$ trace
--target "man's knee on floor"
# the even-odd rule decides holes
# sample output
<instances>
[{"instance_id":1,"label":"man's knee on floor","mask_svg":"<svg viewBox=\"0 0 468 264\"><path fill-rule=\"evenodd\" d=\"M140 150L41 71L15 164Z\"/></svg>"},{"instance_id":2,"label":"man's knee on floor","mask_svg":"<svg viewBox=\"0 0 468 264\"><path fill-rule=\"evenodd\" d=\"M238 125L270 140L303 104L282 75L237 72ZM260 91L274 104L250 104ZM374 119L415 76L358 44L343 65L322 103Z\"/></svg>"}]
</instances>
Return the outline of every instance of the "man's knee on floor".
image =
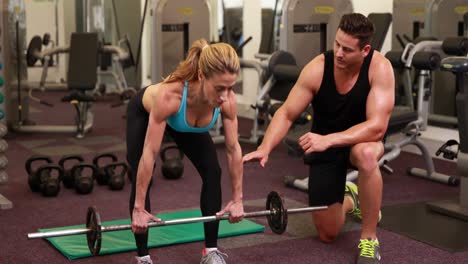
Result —
<instances>
[{"instance_id":1,"label":"man's knee on floor","mask_svg":"<svg viewBox=\"0 0 468 264\"><path fill-rule=\"evenodd\" d=\"M319 237L320 241L321 241L325 243L331 243L336 240L337 236L338 236L338 232L320 232L319 230Z\"/></svg>"},{"instance_id":2,"label":"man's knee on floor","mask_svg":"<svg viewBox=\"0 0 468 264\"><path fill-rule=\"evenodd\" d=\"M332 225L322 224L319 223L315 225L319 236L319 238L322 242L326 243L330 243L334 241L337 237L339 233L339 230L336 228L330 226Z\"/></svg>"}]
</instances>

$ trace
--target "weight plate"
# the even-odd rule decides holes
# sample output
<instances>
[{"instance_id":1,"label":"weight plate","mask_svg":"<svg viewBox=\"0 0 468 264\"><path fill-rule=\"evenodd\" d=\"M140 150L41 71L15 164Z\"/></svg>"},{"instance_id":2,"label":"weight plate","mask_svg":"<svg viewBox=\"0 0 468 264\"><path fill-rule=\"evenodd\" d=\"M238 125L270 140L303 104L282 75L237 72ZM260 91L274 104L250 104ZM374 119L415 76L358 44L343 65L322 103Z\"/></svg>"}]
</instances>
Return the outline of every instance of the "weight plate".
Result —
<instances>
[{"instance_id":1,"label":"weight plate","mask_svg":"<svg viewBox=\"0 0 468 264\"><path fill-rule=\"evenodd\" d=\"M284 202L281 196L277 192L273 191L268 194L266 205L266 210L270 210L272 212L267 218L269 226L274 233L279 234L283 234L286 229L288 220L287 211L285 207Z\"/></svg>"},{"instance_id":2,"label":"weight plate","mask_svg":"<svg viewBox=\"0 0 468 264\"><path fill-rule=\"evenodd\" d=\"M95 256L99 254L101 247L102 234L101 229L101 221L100 216L95 207L89 207L87 212L86 223L86 227L90 230L87 234L87 239L88 247L91 253Z\"/></svg>"},{"instance_id":3,"label":"weight plate","mask_svg":"<svg viewBox=\"0 0 468 264\"><path fill-rule=\"evenodd\" d=\"M38 59L35 55L34 53L37 52L41 52L42 46L42 40L40 36L34 36L31 40L29 44L27 49L26 58L27 66L31 67L34 66Z\"/></svg>"}]
</instances>

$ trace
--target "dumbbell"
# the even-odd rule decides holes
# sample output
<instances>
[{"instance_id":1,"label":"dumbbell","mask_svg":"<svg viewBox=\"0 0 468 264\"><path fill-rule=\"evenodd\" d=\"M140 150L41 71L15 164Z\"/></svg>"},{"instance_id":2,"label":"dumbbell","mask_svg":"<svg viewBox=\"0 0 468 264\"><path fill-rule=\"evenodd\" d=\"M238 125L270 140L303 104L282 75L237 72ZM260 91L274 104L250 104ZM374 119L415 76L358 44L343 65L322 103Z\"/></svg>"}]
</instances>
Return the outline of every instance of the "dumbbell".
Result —
<instances>
[{"instance_id":1,"label":"dumbbell","mask_svg":"<svg viewBox=\"0 0 468 264\"><path fill-rule=\"evenodd\" d=\"M111 190L122 190L125 184L125 176L128 172L128 165L124 162L116 162L107 165L104 167L104 171L105 171L109 178L108 181L108 185Z\"/></svg>"},{"instance_id":2,"label":"dumbbell","mask_svg":"<svg viewBox=\"0 0 468 264\"><path fill-rule=\"evenodd\" d=\"M184 166L182 160L184 155L182 151L178 147L177 145L173 144L168 144L161 149L160 154L162 162L162 169L161 167L162 175L167 179L178 179L183 176ZM169 152L174 149L178 151L173 151L172 155L169 155Z\"/></svg>"},{"instance_id":3,"label":"dumbbell","mask_svg":"<svg viewBox=\"0 0 468 264\"><path fill-rule=\"evenodd\" d=\"M72 167L71 172L72 175L75 175L75 181L74 186L77 193L82 194L88 194L92 192L94 185L94 175L96 175L96 168L93 164L81 163Z\"/></svg>"},{"instance_id":4,"label":"dumbbell","mask_svg":"<svg viewBox=\"0 0 468 264\"><path fill-rule=\"evenodd\" d=\"M47 164L51 164L52 163L52 159L48 156L42 155L34 155L27 159L27 160L25 164L25 168L28 174L28 184L32 192L37 192L41 191L40 184L40 180L41 178L37 170L40 166ZM40 161L42 165L37 165ZM36 166L36 169L32 168Z\"/></svg>"},{"instance_id":5,"label":"dumbbell","mask_svg":"<svg viewBox=\"0 0 468 264\"><path fill-rule=\"evenodd\" d=\"M71 173L71 167L72 169L74 165L84 162L84 158L82 156L78 155L64 155L59 161L59 166L61 167L63 171L63 175L62 179L63 183L66 188L73 188L75 185L75 175ZM75 173L80 173L80 171L76 169ZM71 166L69 165L72 164Z\"/></svg>"},{"instance_id":6,"label":"dumbbell","mask_svg":"<svg viewBox=\"0 0 468 264\"><path fill-rule=\"evenodd\" d=\"M105 168L107 164L109 164L117 162L118 158L114 154L110 153L104 153L94 157L93 162L93 163L95 167L95 172L94 177L99 185L104 185L108 184L109 178L109 176L104 168ZM106 160L108 161L106 163L102 160ZM109 163L108 159L111 159Z\"/></svg>"}]
</instances>

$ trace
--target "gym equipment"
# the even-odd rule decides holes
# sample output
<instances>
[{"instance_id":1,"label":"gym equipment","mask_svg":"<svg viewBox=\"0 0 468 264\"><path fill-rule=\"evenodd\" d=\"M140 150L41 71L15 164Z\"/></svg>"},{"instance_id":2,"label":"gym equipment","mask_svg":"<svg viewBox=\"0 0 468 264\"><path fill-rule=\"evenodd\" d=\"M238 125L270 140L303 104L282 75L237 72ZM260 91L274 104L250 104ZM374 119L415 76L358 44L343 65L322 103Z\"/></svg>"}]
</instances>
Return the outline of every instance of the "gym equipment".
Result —
<instances>
[{"instance_id":1,"label":"gym equipment","mask_svg":"<svg viewBox=\"0 0 468 264\"><path fill-rule=\"evenodd\" d=\"M465 36L466 27L463 16L465 13L467 1L463 0L395 0L393 6L394 22L393 31L392 50L400 50L405 48L405 42L412 42L416 44L422 39L434 38L434 40L444 40L448 38L461 37ZM427 120L437 125L457 126L455 103L455 81L452 74L442 71L433 71L433 83L430 91L432 98L428 106ZM440 52L441 57L444 58L451 53ZM403 80L403 84L404 90L407 90L407 80ZM397 98L399 98L401 91L397 91ZM408 96L407 91L403 91L404 96ZM396 76L397 84L400 76ZM411 92L408 99L405 100L411 100Z\"/></svg>"},{"instance_id":2,"label":"gym equipment","mask_svg":"<svg viewBox=\"0 0 468 264\"><path fill-rule=\"evenodd\" d=\"M117 162L118 159L116 155L111 153L104 153L99 155L98 155L93 158L93 164L95 167L95 173L93 177L94 177L99 185L104 185L108 184L108 183L110 176L105 169L106 165ZM103 160L105 160L108 162L103 162Z\"/></svg>"},{"instance_id":3,"label":"gym equipment","mask_svg":"<svg viewBox=\"0 0 468 264\"><path fill-rule=\"evenodd\" d=\"M163 176L167 179L179 179L183 174L184 170L184 166L183 161L184 153L179 149L177 145L173 144L167 144L161 148L160 155L162 162L161 171Z\"/></svg>"},{"instance_id":4,"label":"gym equipment","mask_svg":"<svg viewBox=\"0 0 468 264\"><path fill-rule=\"evenodd\" d=\"M259 129L259 124L263 122L263 126L267 126L269 121L268 110L272 100L284 101L293 85L291 81L286 78L275 78L278 77L275 73L277 65L283 65L287 72L300 73L300 69L297 65L294 56L288 52L280 50L270 55L256 55L263 60L262 61L242 59L241 57L240 61L241 67L254 69L258 75L258 87L261 87L257 97L255 105L250 106L255 110L254 115L252 129L249 137L243 137L239 138L240 141L249 143L258 144L259 140L263 137L264 132Z\"/></svg>"},{"instance_id":5,"label":"gym equipment","mask_svg":"<svg viewBox=\"0 0 468 264\"><path fill-rule=\"evenodd\" d=\"M4 123L0 123L0 138L4 138L5 136L8 132L8 128Z\"/></svg>"},{"instance_id":6,"label":"gym equipment","mask_svg":"<svg viewBox=\"0 0 468 264\"><path fill-rule=\"evenodd\" d=\"M49 49L46 53L42 53L42 46L48 46L49 43L52 42L50 38L51 38L49 33L45 33L42 38L37 35L32 38L28 45L26 56L26 63L28 67L32 67L36 65L37 61L40 60L42 65L49 64L46 66L53 66L54 62L50 51L58 51L62 49Z\"/></svg>"},{"instance_id":7,"label":"gym equipment","mask_svg":"<svg viewBox=\"0 0 468 264\"><path fill-rule=\"evenodd\" d=\"M91 128L93 124L93 116L91 110L91 102L95 100L90 94L95 88L97 81L97 62L98 54L112 54L112 57L119 61L119 65L125 63L129 57L129 53L116 46L99 46L97 34L93 33L75 33L71 34L70 46L60 46L41 50L41 45L49 39L46 35L40 44L37 37L27 48L25 41L25 28L18 25L25 25L25 18L24 1L16 1L15 8L5 9L9 18L2 21L11 29L3 30L7 45L4 50L8 51L4 64L17 66L10 68L4 73L8 76L5 80L5 97L7 101L6 118L12 129L21 132L42 132L75 133L77 138L82 138ZM32 89L38 87L34 84L27 81L27 68L26 61L43 60L43 69L39 88L44 88L49 62L53 55L64 52L69 52L67 79L67 86L69 90L69 94L63 98L63 101L71 103L75 108L77 112L73 123L64 125L32 125L28 120L29 108L29 99L37 101L42 104L51 106L46 102L31 95ZM29 96L22 95L28 90ZM123 79L123 73L119 74ZM30 52L24 53L26 49Z\"/></svg>"},{"instance_id":8,"label":"gym equipment","mask_svg":"<svg viewBox=\"0 0 468 264\"><path fill-rule=\"evenodd\" d=\"M84 162L84 158L80 155L65 155L60 159L58 163L60 167L61 167L63 171L63 175L62 179L63 183L66 188L73 188L75 184L75 175L71 173L71 169L72 169L74 165ZM76 170L75 173L80 173L80 171ZM68 165L73 164L72 167ZM72 164L71 161L75 161Z\"/></svg>"},{"instance_id":9,"label":"gym equipment","mask_svg":"<svg viewBox=\"0 0 468 264\"><path fill-rule=\"evenodd\" d=\"M101 221L99 213L95 207L89 207L86 216L86 228L55 231L39 233L28 233L28 239L43 238L48 238L53 237L86 234L89 251L94 255L98 255L101 247L102 232L108 232L122 230L127 230L131 229L131 225L101 226ZM266 202L266 210L246 213L244 215L245 218L266 216L270 227L272 231L278 234L282 234L285 230L287 226L288 213L289 214L310 212L320 210L324 210L328 208L327 206L310 207L290 209L287 209L281 196L277 192L273 191L268 194ZM155 227L173 225L224 220L229 219L229 215L224 215L222 216L210 216L189 218L185 218L164 221L152 222L148 223L148 227Z\"/></svg>"},{"instance_id":10,"label":"gym equipment","mask_svg":"<svg viewBox=\"0 0 468 264\"><path fill-rule=\"evenodd\" d=\"M123 69L133 65L134 63L131 51L128 52L119 46L99 43L98 53L101 57L100 66L97 70L97 83L101 84L101 75L109 75L113 78L116 85L116 91L121 94L126 91L130 91L135 92L135 90L128 87L126 79L124 74ZM47 34L45 34L43 39L39 36L34 36L29 43L26 55L26 62L29 67L34 66L39 59L42 63L42 72L38 87L41 91L47 89L46 82L49 67L53 65L53 56L63 53L70 53L70 46L62 46L54 47L42 50L42 45L47 42ZM54 106L34 96L32 94L33 85L29 85L29 97L34 100L42 104L49 106ZM104 58L108 58L109 64L113 62L112 66L116 72L107 70L107 62ZM126 35L121 41L123 43L129 43ZM97 90L93 92L97 94Z\"/></svg>"},{"instance_id":11,"label":"gym equipment","mask_svg":"<svg viewBox=\"0 0 468 264\"><path fill-rule=\"evenodd\" d=\"M432 0L427 8L426 19L425 23L428 25L425 32L427 36L433 36L442 40L453 37L460 37L467 36L465 31L468 27L464 22L463 16L466 12L467 0ZM457 124L456 94L457 94L455 76L449 72L441 70L436 72L434 78L434 85L432 93L431 111L428 117L430 121L436 124L443 124L455 127ZM445 57L455 55L452 53L446 53Z\"/></svg>"},{"instance_id":12,"label":"gym equipment","mask_svg":"<svg viewBox=\"0 0 468 264\"><path fill-rule=\"evenodd\" d=\"M0 169L6 169L6 168L8 165L8 160L5 155L0 155Z\"/></svg>"},{"instance_id":13,"label":"gym equipment","mask_svg":"<svg viewBox=\"0 0 468 264\"><path fill-rule=\"evenodd\" d=\"M41 175L37 174L39 166L38 163L42 165L49 164L53 162L51 158L49 156L41 155L34 155L27 159L27 160L25 164L25 168L28 175L28 184L32 192L39 192L40 190L40 183ZM33 166L37 168L33 170Z\"/></svg>"},{"instance_id":14,"label":"gym equipment","mask_svg":"<svg viewBox=\"0 0 468 264\"><path fill-rule=\"evenodd\" d=\"M393 0L393 13L392 40L392 50L403 50L405 46L403 38L410 42L415 39L421 36L424 29L425 23L424 23L426 11L425 12L425 7L431 0Z\"/></svg>"},{"instance_id":15,"label":"gym equipment","mask_svg":"<svg viewBox=\"0 0 468 264\"><path fill-rule=\"evenodd\" d=\"M457 91L456 100L456 105L458 120L458 127L460 140L459 149L456 154L457 160L457 167L461 176L460 181L460 191L459 198L455 201L439 201L428 203L427 206L431 209L437 212L453 217L468 221L468 160L468 89L468 80L467 76L468 70L468 58L464 57L448 57L442 60L441 67L444 70L453 72L456 76ZM444 145L453 145L458 142L450 141Z\"/></svg>"},{"instance_id":16,"label":"gym equipment","mask_svg":"<svg viewBox=\"0 0 468 264\"><path fill-rule=\"evenodd\" d=\"M81 163L72 167L70 173L75 176L75 181L74 186L77 193L82 194L88 194L92 192L94 185L94 179L93 175L95 175L96 167L92 164Z\"/></svg>"},{"instance_id":17,"label":"gym equipment","mask_svg":"<svg viewBox=\"0 0 468 264\"><path fill-rule=\"evenodd\" d=\"M39 55L42 49L42 41L41 37L36 35L36 36L33 37L29 43L27 50L26 57L26 62L29 67L31 67L35 65L38 59L38 55Z\"/></svg>"},{"instance_id":18,"label":"gym equipment","mask_svg":"<svg viewBox=\"0 0 468 264\"><path fill-rule=\"evenodd\" d=\"M314 57L325 51L333 48L334 40L335 36L334 32L338 27L342 15L353 12L353 8L352 1L348 0L284 0L282 8L281 26L279 24L279 50L284 50L289 52L296 58L298 66L302 68Z\"/></svg>"},{"instance_id":19,"label":"gym equipment","mask_svg":"<svg viewBox=\"0 0 468 264\"><path fill-rule=\"evenodd\" d=\"M43 196L48 197L53 197L57 196L60 190L60 183L62 178L63 172L61 167L56 165L51 164L43 165L37 169L37 174L39 177L39 182L40 190Z\"/></svg>"},{"instance_id":20,"label":"gym equipment","mask_svg":"<svg viewBox=\"0 0 468 264\"><path fill-rule=\"evenodd\" d=\"M275 32L276 28L274 27L277 22L277 16L278 10L279 0L275 0L273 8L262 8L261 14L262 18L262 26L261 24L262 33L260 42L259 53L264 54L272 54L276 50L277 46L274 40L274 35L278 32Z\"/></svg>"},{"instance_id":21,"label":"gym equipment","mask_svg":"<svg viewBox=\"0 0 468 264\"><path fill-rule=\"evenodd\" d=\"M5 153L8 148L8 144L6 140L2 139L0 139L0 153Z\"/></svg>"},{"instance_id":22,"label":"gym equipment","mask_svg":"<svg viewBox=\"0 0 468 264\"><path fill-rule=\"evenodd\" d=\"M122 190L125 184L125 176L128 172L129 171L128 166L125 162L114 162L116 163L111 163L105 166L104 169L105 172L108 177L108 185L111 190Z\"/></svg>"},{"instance_id":23,"label":"gym equipment","mask_svg":"<svg viewBox=\"0 0 468 264\"><path fill-rule=\"evenodd\" d=\"M389 29L392 22L393 17L391 13L371 13L368 15L368 19L373 23L374 27L374 36L372 37L370 45L375 49L379 51L380 51L383 45Z\"/></svg>"},{"instance_id":24,"label":"gym equipment","mask_svg":"<svg viewBox=\"0 0 468 264\"><path fill-rule=\"evenodd\" d=\"M455 37L453 38L448 38L443 41L437 40L422 40L416 44L410 43L407 44L402 52L396 51L389 52L386 56L393 61L392 62L395 68L403 74L403 78L402 82L405 90L406 105L412 107L416 106L419 115L421 119L421 129L426 131L430 114L430 106L433 86L432 77L432 71L438 69L438 65L434 65L430 71L426 71L422 69L418 69L418 65L413 64L416 62L421 61L421 58L416 58L417 54L425 54L423 52L435 52L438 54L449 54L460 55L467 54L468 50L468 39L461 37ZM417 83L417 86L424 85L422 93L417 92L416 102L413 104L412 93L412 75L411 70L413 66L416 68L418 78L425 77L418 80L423 83ZM444 85L449 85L449 83Z\"/></svg>"},{"instance_id":25,"label":"gym equipment","mask_svg":"<svg viewBox=\"0 0 468 264\"><path fill-rule=\"evenodd\" d=\"M150 230L151 234L148 239L148 248L171 246L176 244L203 241L205 240L203 223L192 223L191 224L167 226ZM71 260L88 257L92 256L87 245L87 240L85 235L76 235L72 236L48 238L44 241L54 247L68 259ZM110 232L102 233L102 243L99 255L115 254L121 252L126 252L135 250L136 244L127 242L134 240L134 234L129 230ZM254 222L248 219L244 220L235 224L231 224L227 221L219 221L219 237L228 237L265 232L265 226ZM163 213L158 213L157 217L164 220L168 220L185 218L199 217L203 215L199 209L194 209ZM83 218L77 221L84 223L81 225L62 226L58 228L40 228L38 232L45 232L85 227ZM102 221L101 226L129 224L131 218L121 218L108 221ZM84 207L82 218L85 216L87 207Z\"/></svg>"},{"instance_id":26,"label":"gym equipment","mask_svg":"<svg viewBox=\"0 0 468 264\"><path fill-rule=\"evenodd\" d=\"M425 23L428 27L424 27L426 36L434 36L440 39L444 39L450 37L460 37L465 36L464 20L463 17L466 12L466 7L467 3L466 0L432 0L426 6Z\"/></svg>"},{"instance_id":27,"label":"gym equipment","mask_svg":"<svg viewBox=\"0 0 468 264\"><path fill-rule=\"evenodd\" d=\"M67 85L70 93L63 98L62 101L68 102L74 106L77 112L74 125L59 125L55 126L41 125L30 125L25 123L27 116L22 115L27 112L27 101L23 100L18 100L17 102L11 101L12 111L19 114L16 116L12 116L9 122L14 130L22 132L67 132L76 133L76 138L83 138L86 133L92 128L93 118L90 108L94 98L86 92L95 89L98 48L98 42L97 35L92 33L72 33L69 50L69 63L67 81ZM20 77L18 80L18 91L24 88L21 83ZM66 50L66 47L57 47L56 49ZM48 63L44 63L44 67L47 67Z\"/></svg>"},{"instance_id":28,"label":"gym equipment","mask_svg":"<svg viewBox=\"0 0 468 264\"><path fill-rule=\"evenodd\" d=\"M134 87L139 87L140 77L137 75L138 67L131 71L127 70L123 70L137 65L134 58L132 47L138 44L139 37L136 29L142 30L142 23L140 10L141 6L139 2L117 1L89 0L87 1L79 1L76 6L77 10L83 10L76 17L77 32L90 32L97 33L100 41L106 46L110 45L124 51L127 55L125 60L120 60L118 54L104 52L100 53L100 63L97 72L97 82L96 89L91 93L101 99L106 100L108 94L119 95L128 90L132 90L136 91ZM126 102L121 102L118 106L122 105Z\"/></svg>"},{"instance_id":29,"label":"gym equipment","mask_svg":"<svg viewBox=\"0 0 468 264\"><path fill-rule=\"evenodd\" d=\"M211 37L212 27L211 14L212 10L210 1L206 0L194 0L190 1L174 0L155 0L151 9L154 10L152 26L152 38L151 71L151 78L153 83L158 83L164 77L171 73L184 58L189 45L198 39L203 38L209 41L213 40Z\"/></svg>"},{"instance_id":30,"label":"gym equipment","mask_svg":"<svg viewBox=\"0 0 468 264\"><path fill-rule=\"evenodd\" d=\"M459 144L456 140L450 139L452 140L449 140L445 143L437 150L435 155L438 156L443 155L443 158L447 159L452 160L456 159L459 152ZM456 152L451 149L450 147L454 146L456 145L458 149L457 150Z\"/></svg>"},{"instance_id":31,"label":"gym equipment","mask_svg":"<svg viewBox=\"0 0 468 264\"><path fill-rule=\"evenodd\" d=\"M379 226L388 230L417 240L450 252L459 252L466 251L468 243L467 237L461 234L467 233L468 222L468 187L467 182L468 170L467 163L468 165L467 133L468 101L467 90L468 85L466 77L468 70L468 61L467 57L458 56L460 57L447 57L441 61L441 69L445 71L452 71L456 76L457 89L456 104L458 120L458 127L460 139L459 150L449 150L457 156L456 165L460 176L460 188L458 196L455 199L413 203L388 206L383 208L382 212L385 216L385 220ZM456 140L449 140L445 145L457 145ZM448 157L452 157L451 153Z\"/></svg>"}]
</instances>

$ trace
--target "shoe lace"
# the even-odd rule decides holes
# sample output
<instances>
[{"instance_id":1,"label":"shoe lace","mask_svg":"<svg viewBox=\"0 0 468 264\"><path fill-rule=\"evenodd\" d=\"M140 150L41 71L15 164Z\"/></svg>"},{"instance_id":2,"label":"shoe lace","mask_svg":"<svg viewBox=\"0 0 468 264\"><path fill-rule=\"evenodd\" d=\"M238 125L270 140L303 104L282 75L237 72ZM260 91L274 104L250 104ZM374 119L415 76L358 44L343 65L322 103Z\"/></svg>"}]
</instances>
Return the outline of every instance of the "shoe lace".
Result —
<instances>
[{"instance_id":1,"label":"shoe lace","mask_svg":"<svg viewBox=\"0 0 468 264\"><path fill-rule=\"evenodd\" d=\"M362 218L361 212L360 208L356 207L351 211L351 214L360 218Z\"/></svg>"},{"instance_id":2,"label":"shoe lace","mask_svg":"<svg viewBox=\"0 0 468 264\"><path fill-rule=\"evenodd\" d=\"M375 254L375 246L377 245L377 241L369 240L365 239L367 240L361 240L359 245L358 248L361 249L360 254L360 256L365 257L374 258Z\"/></svg>"}]
</instances>

